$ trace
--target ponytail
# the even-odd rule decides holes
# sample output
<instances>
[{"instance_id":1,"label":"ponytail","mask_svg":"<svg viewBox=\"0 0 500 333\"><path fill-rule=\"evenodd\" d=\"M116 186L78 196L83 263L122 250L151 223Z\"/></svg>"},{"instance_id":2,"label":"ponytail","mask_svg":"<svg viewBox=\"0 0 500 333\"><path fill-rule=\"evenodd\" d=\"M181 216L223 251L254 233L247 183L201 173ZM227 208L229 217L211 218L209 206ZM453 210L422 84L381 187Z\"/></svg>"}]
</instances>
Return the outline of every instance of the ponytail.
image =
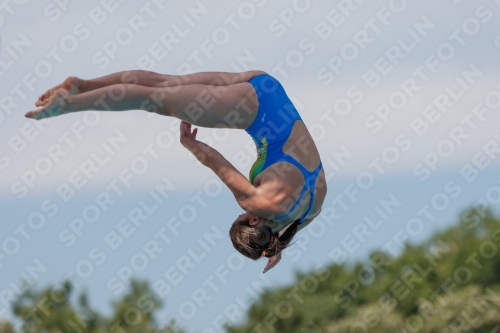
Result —
<instances>
[{"instance_id":1,"label":"ponytail","mask_svg":"<svg viewBox=\"0 0 500 333\"><path fill-rule=\"evenodd\" d=\"M249 224L249 219L240 221L234 222L230 229L229 234L233 245L236 250L245 256L254 260L258 259L264 255L264 256L269 258L277 254L287 247L297 231L299 220L294 221L280 237L277 233L273 233L270 227L266 226L252 227Z\"/></svg>"}]
</instances>

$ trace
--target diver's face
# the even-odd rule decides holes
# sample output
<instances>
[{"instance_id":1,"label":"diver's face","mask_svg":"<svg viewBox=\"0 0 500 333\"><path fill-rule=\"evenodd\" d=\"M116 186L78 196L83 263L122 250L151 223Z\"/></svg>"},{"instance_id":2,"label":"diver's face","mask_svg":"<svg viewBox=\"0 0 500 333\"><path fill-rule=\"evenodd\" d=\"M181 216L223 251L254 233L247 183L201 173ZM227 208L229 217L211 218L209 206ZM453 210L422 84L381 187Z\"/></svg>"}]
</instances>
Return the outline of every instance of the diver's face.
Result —
<instances>
[{"instance_id":1,"label":"diver's face","mask_svg":"<svg viewBox=\"0 0 500 333\"><path fill-rule=\"evenodd\" d=\"M249 222L248 221L249 226L254 227L264 226L268 220L252 214L245 212L247 213L240 214L236 220L235 222L237 221L248 220Z\"/></svg>"}]
</instances>

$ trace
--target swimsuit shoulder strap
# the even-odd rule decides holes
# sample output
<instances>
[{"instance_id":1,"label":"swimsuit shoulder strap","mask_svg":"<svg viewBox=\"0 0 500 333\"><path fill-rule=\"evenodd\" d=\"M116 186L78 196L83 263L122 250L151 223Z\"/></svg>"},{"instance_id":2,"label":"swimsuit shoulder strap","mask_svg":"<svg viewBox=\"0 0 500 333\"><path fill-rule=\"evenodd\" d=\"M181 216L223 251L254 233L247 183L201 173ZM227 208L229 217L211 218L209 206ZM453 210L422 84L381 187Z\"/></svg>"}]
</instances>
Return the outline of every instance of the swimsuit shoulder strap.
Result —
<instances>
[{"instance_id":1,"label":"swimsuit shoulder strap","mask_svg":"<svg viewBox=\"0 0 500 333\"><path fill-rule=\"evenodd\" d=\"M296 207L299 203L306 192L309 187L310 189L310 201L308 209L299 221L300 224L309 213L312 208L315 193L314 189L314 185L322 166L321 160L317 168L313 172L309 171L299 163L294 158L287 154L283 154L282 160L292 163L298 167L304 175L305 183L299 197L290 210L284 215L273 220L280 220L288 216Z\"/></svg>"},{"instance_id":2,"label":"swimsuit shoulder strap","mask_svg":"<svg viewBox=\"0 0 500 333\"><path fill-rule=\"evenodd\" d=\"M322 162L320 160L320 163L318 167L312 172L311 173L311 177L308 179L309 181L308 187L310 188L310 194L311 198L310 199L310 203L308 209L301 219L300 218L299 224L302 223L302 222L309 213L311 211L315 195L315 187L314 185L322 166Z\"/></svg>"}]
</instances>

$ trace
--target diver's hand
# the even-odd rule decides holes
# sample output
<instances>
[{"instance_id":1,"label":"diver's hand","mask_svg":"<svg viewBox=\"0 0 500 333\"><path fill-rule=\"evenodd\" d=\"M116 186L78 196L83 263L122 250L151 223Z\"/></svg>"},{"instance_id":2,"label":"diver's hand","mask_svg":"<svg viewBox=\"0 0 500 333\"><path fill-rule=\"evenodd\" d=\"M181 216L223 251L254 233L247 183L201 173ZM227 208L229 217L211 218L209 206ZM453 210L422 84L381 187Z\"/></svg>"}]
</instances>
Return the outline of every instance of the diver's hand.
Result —
<instances>
[{"instance_id":1,"label":"diver's hand","mask_svg":"<svg viewBox=\"0 0 500 333\"><path fill-rule=\"evenodd\" d=\"M211 158L214 154L214 149L210 147L204 143L200 141L196 140L197 128L191 131L191 124L181 120L180 129L180 140L181 144L193 154L203 165L208 166L209 162Z\"/></svg>"},{"instance_id":2,"label":"diver's hand","mask_svg":"<svg viewBox=\"0 0 500 333\"><path fill-rule=\"evenodd\" d=\"M195 128L192 132L191 129L191 124L184 121L181 121L180 126L180 141L183 146L188 149L192 148L199 142L196 140L196 136L198 128Z\"/></svg>"},{"instance_id":3,"label":"diver's hand","mask_svg":"<svg viewBox=\"0 0 500 333\"><path fill-rule=\"evenodd\" d=\"M281 250L280 252L272 257L268 258L268 262L265 268L264 269L263 273L266 273L269 269L273 268L276 264L278 264L281 259Z\"/></svg>"}]
</instances>

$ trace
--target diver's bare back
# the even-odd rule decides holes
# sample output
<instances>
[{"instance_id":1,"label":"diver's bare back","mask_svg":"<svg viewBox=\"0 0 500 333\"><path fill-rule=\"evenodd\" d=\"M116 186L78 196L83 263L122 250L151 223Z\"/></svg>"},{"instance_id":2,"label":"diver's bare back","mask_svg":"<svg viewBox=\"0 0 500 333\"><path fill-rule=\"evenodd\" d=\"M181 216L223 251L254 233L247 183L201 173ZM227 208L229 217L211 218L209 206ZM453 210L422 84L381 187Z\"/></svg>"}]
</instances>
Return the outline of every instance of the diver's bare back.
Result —
<instances>
[{"instance_id":1,"label":"diver's bare back","mask_svg":"<svg viewBox=\"0 0 500 333\"><path fill-rule=\"evenodd\" d=\"M283 161L272 164L255 177L254 186L265 186L266 181L272 184L274 194L270 196L279 202L284 202L287 204L283 208L283 214L289 211L299 194L305 183L304 176L298 168L290 163ZM294 158L308 170L311 171L315 169L320 162L320 155L310 133L303 122L297 120L294 125L291 133L283 147L283 151ZM315 193L313 205L311 210L306 218L311 218L317 216L321 210L327 191L325 175L323 166L315 183ZM310 193L307 191L297 207L282 221L286 224L300 218L309 205L310 201Z\"/></svg>"}]
</instances>

